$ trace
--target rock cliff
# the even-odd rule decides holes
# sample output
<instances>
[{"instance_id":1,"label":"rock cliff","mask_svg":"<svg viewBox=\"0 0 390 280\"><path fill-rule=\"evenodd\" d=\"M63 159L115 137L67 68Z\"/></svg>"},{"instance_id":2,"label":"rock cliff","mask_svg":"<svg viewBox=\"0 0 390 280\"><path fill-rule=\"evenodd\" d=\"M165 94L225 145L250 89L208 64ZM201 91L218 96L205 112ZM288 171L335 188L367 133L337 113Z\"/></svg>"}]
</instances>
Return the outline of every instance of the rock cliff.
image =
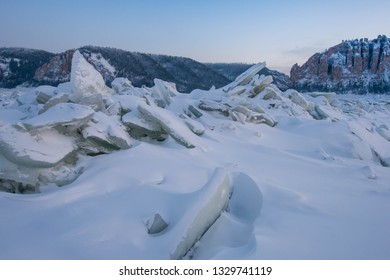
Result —
<instances>
[{"instance_id":1,"label":"rock cliff","mask_svg":"<svg viewBox=\"0 0 390 280\"><path fill-rule=\"evenodd\" d=\"M320 53L315 54L311 57L301 66L295 64L292 68L290 74L292 85L295 89L302 91L333 91L341 93L349 92L362 94L367 92L376 93L386 93L390 92L390 39L382 35L373 40L363 39L347 40Z\"/></svg>"}]
</instances>

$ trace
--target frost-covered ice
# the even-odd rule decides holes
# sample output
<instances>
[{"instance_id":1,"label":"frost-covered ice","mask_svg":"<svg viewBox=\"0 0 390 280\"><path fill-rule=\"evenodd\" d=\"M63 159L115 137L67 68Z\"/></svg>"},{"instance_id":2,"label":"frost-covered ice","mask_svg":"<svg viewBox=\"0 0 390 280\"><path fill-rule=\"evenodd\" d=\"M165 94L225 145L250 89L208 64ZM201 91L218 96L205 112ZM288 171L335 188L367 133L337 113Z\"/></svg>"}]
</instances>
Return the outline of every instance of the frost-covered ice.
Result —
<instances>
[{"instance_id":1,"label":"frost-covered ice","mask_svg":"<svg viewBox=\"0 0 390 280\"><path fill-rule=\"evenodd\" d=\"M129 90L133 89L132 83L126 78L116 78L111 82L111 86L114 91L118 94L122 94Z\"/></svg>"},{"instance_id":2,"label":"frost-covered ice","mask_svg":"<svg viewBox=\"0 0 390 280\"><path fill-rule=\"evenodd\" d=\"M74 54L72 59L71 80L71 87L74 94L74 98L77 102L85 93L90 93L92 92L97 93L110 94L111 90L106 86L102 76L93 66L88 63L81 53L77 50Z\"/></svg>"},{"instance_id":3,"label":"frost-covered ice","mask_svg":"<svg viewBox=\"0 0 390 280\"><path fill-rule=\"evenodd\" d=\"M28 129L43 129L49 128L55 126L74 126L78 127L86 123L91 117L94 112L95 111L88 106L78 104L68 103L61 103L55 105L46 111L41 114L22 122L23 125Z\"/></svg>"},{"instance_id":4,"label":"frost-covered ice","mask_svg":"<svg viewBox=\"0 0 390 280\"><path fill-rule=\"evenodd\" d=\"M190 207L192 208L187 213L183 213L182 219L185 225L184 226L183 235L176 240L175 244L175 248L171 255L170 254L171 259L180 259L184 256L221 214L228 204L230 189L230 181L229 174L223 169L217 168L211 176L210 180L207 183L198 193L193 194L194 198Z\"/></svg>"},{"instance_id":5,"label":"frost-covered ice","mask_svg":"<svg viewBox=\"0 0 390 280\"><path fill-rule=\"evenodd\" d=\"M25 166L48 167L56 164L72 152L75 148L72 138L62 135L55 131L47 129L48 130L41 131L39 135L31 135L29 132L18 129L10 125L5 125L0 127L0 150L2 154L12 162Z\"/></svg>"},{"instance_id":6,"label":"frost-covered ice","mask_svg":"<svg viewBox=\"0 0 390 280\"><path fill-rule=\"evenodd\" d=\"M165 132L167 133L180 144L188 148L194 148L198 142L196 138L189 128L177 117L169 111L163 109L158 107L145 105L139 105L138 110L145 118L153 122L162 127Z\"/></svg>"},{"instance_id":7,"label":"frost-covered ice","mask_svg":"<svg viewBox=\"0 0 390 280\"><path fill-rule=\"evenodd\" d=\"M101 145L106 147L107 145L111 146L115 149L129 149L132 145L132 141L123 124L119 120L117 116L110 117L105 114L101 112L96 112L92 117L86 128L83 129L82 134L85 139L99 142L95 145L97 146Z\"/></svg>"},{"instance_id":8,"label":"frost-covered ice","mask_svg":"<svg viewBox=\"0 0 390 280\"><path fill-rule=\"evenodd\" d=\"M317 92L304 94L291 90L283 92L270 83L270 78L256 74L265 64L257 64L224 88L194 91L187 94L178 93L172 84L157 80L154 87L135 88L125 79L115 80L109 90L102 85L92 66L79 57L79 73L73 68L74 83L40 88L43 93L38 103L36 89L1 90L0 113L0 208L0 259L167 259L174 258L197 259L390 259L390 198L389 137L390 95L360 96ZM74 80L84 81L77 87ZM77 91L79 99L72 97Z\"/></svg>"}]
</instances>

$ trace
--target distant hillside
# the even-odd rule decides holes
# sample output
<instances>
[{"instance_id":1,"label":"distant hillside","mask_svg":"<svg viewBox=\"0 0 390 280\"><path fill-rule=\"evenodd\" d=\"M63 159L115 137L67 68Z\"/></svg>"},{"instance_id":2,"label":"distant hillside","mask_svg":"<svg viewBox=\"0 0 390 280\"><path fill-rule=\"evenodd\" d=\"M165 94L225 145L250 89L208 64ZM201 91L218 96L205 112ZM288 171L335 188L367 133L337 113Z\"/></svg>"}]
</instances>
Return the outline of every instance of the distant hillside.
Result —
<instances>
[{"instance_id":1,"label":"distant hillside","mask_svg":"<svg viewBox=\"0 0 390 280\"><path fill-rule=\"evenodd\" d=\"M228 79L232 81L239 75L245 71L254 64L232 63L205 63L205 65L226 77ZM275 70L271 70L265 67L258 74L267 76L269 75L273 77L273 83L277 85L281 90L286 90L291 87L291 82L289 76Z\"/></svg>"},{"instance_id":2,"label":"distant hillside","mask_svg":"<svg viewBox=\"0 0 390 280\"><path fill-rule=\"evenodd\" d=\"M0 48L0 87L11 88L24 83L31 83L34 77L36 69L42 65L48 62L55 55L46 51L20 48Z\"/></svg>"},{"instance_id":3,"label":"distant hillside","mask_svg":"<svg viewBox=\"0 0 390 280\"><path fill-rule=\"evenodd\" d=\"M102 75L108 86L117 77L126 77L137 87L144 85L148 87L154 84L153 80L157 78L175 83L179 92L189 92L195 89L208 89L212 87L221 87L229 83L254 64L228 63L200 63L190 58L132 52L114 48L86 46L78 49L83 55ZM55 86L59 84L70 80L70 74L72 57L75 50L68 50L62 53L55 54L44 51L19 48L0 48L0 87L11 88L22 84L26 86L49 85ZM290 87L290 81L288 76L280 72L264 68L259 74L269 75L273 76L274 82L280 89L285 90Z\"/></svg>"},{"instance_id":4,"label":"distant hillside","mask_svg":"<svg viewBox=\"0 0 390 280\"><path fill-rule=\"evenodd\" d=\"M79 49L84 56L103 76L108 86L115 77L126 77L136 86L152 86L154 77L164 80L176 83L177 89L182 92L189 92L194 89L198 88L203 89L210 89L212 86L221 87L230 82L226 77L216 72L203 64L188 58L130 52L113 48L87 46ZM69 81L70 77L71 61L74 50L69 50L63 53L55 54L43 51L11 48L2 48L0 52L0 87L14 87L21 84L28 85L40 85L44 84L53 85L57 85L63 82Z\"/></svg>"},{"instance_id":5,"label":"distant hillside","mask_svg":"<svg viewBox=\"0 0 390 280\"><path fill-rule=\"evenodd\" d=\"M81 53L87 58L87 60L95 66L99 72L104 72L104 77L106 82L110 83L114 77L126 77L136 86L140 86L144 85L149 86L153 86L153 79L157 78L175 83L179 91L188 92L197 88L204 89L208 89L213 86L220 87L225 85L231 81L200 63L189 58L130 52L113 48L89 47L80 48ZM112 66L111 70L109 65Z\"/></svg>"},{"instance_id":6,"label":"distant hillside","mask_svg":"<svg viewBox=\"0 0 390 280\"><path fill-rule=\"evenodd\" d=\"M307 62L300 66L296 64L292 67L291 72L292 86L298 90L303 91L334 91L340 93L348 92L361 94L369 92L374 93L390 93L390 39L385 36L379 36L374 40L363 39L347 40L320 53L317 53L310 57Z\"/></svg>"}]
</instances>

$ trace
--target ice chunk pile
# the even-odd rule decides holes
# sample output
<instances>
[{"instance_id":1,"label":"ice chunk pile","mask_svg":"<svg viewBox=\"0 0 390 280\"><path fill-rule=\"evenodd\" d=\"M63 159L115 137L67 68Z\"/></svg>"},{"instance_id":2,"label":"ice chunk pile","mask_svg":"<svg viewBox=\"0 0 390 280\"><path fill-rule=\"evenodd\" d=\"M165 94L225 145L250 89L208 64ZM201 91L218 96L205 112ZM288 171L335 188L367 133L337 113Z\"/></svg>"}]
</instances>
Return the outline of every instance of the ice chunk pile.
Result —
<instances>
[{"instance_id":1,"label":"ice chunk pile","mask_svg":"<svg viewBox=\"0 0 390 280\"><path fill-rule=\"evenodd\" d=\"M213 95L203 94L197 105L198 108L204 111L213 111L218 112L224 116L229 117L233 120L244 124L245 122L257 124L263 123L272 127L278 124L276 120L261 103L265 103L258 100L268 100L269 106L273 102L282 100L282 92L275 86L271 84L273 80L271 76L257 75L258 72L265 67L265 62L256 64L240 75L231 83L220 89L210 90ZM216 100L216 96L220 97Z\"/></svg>"},{"instance_id":2,"label":"ice chunk pile","mask_svg":"<svg viewBox=\"0 0 390 280\"><path fill-rule=\"evenodd\" d=\"M294 118L300 118L308 120L338 122L344 124L349 134L348 138L349 156L357 159L373 161L385 166L390 166L390 158L389 125L387 119L388 108L386 101L379 102L373 95L371 103L364 99L359 100L356 96L340 97L330 92L322 92L300 93L292 88L283 92L273 85L271 76L260 75L256 73L264 67L266 63L260 63L250 68L225 87L218 89L212 89L208 91L194 90L191 94L193 101L186 111L188 115L198 118L205 114L213 117L229 119L242 124L264 124L272 127L277 125L279 119ZM333 158L330 154L324 158Z\"/></svg>"},{"instance_id":3,"label":"ice chunk pile","mask_svg":"<svg viewBox=\"0 0 390 280\"><path fill-rule=\"evenodd\" d=\"M323 93L319 92L306 94L302 94L294 90L290 89L284 92L272 84L272 76L257 75L258 72L266 66L264 62L253 66L236 78L236 80L224 87L219 89L213 89L206 91L195 90L191 93L199 100L196 105L201 111L214 112L238 122L244 123L252 123L256 124L263 123L272 127L276 125L279 116L300 117L318 120L328 119L333 120L339 120L344 118L344 113L337 103L334 99L336 93Z\"/></svg>"},{"instance_id":4,"label":"ice chunk pile","mask_svg":"<svg viewBox=\"0 0 390 280\"><path fill-rule=\"evenodd\" d=\"M102 76L83 56L79 51L75 51L72 60L70 83L61 84L56 88L49 86L42 86L36 89L33 94L27 93L19 96L1 112L8 116L1 119L0 128L0 180L7 183L6 191L17 192L22 189L19 184L30 184L32 189L39 190L39 186L51 183L62 185L76 179L82 169L79 159L86 156L92 156L130 148L135 144L135 140L162 141L169 137L185 147L194 149L198 144L198 138L205 130L202 124L179 112L167 108L179 94L174 84L157 79L155 79L155 86L151 88L134 88L128 79L118 78L112 82L113 89L106 86ZM58 169L73 176L58 177Z\"/></svg>"},{"instance_id":5,"label":"ice chunk pile","mask_svg":"<svg viewBox=\"0 0 390 280\"><path fill-rule=\"evenodd\" d=\"M70 83L61 84L56 88L49 86L42 86L29 93L16 96L15 101L4 108L0 125L0 157L4 158L0 167L0 180L6 181L17 189L20 184L28 182L37 188L41 185L52 182L61 185L71 180L58 179L49 173L67 167L71 174L78 174L82 167L79 159L86 156L92 156L130 148L140 141L157 144L169 138L173 139L178 144L188 148L202 147L202 135L206 133L210 118L224 118L242 124L264 124L272 127L278 124L278 119L288 117L297 117L315 120L326 120L346 122L352 134L357 137L350 143L353 148L352 155L360 159L378 160L385 166L390 165L388 124L382 123L375 127L370 127L369 123L363 124L353 120L354 115L375 110L373 105L368 107L352 100L340 103L336 101L333 93L316 93L303 94L291 89L283 92L273 85L271 76L257 75L259 71L265 67L265 63L258 63L240 75L231 83L222 88L207 91L195 90L189 94L180 94L174 84L156 79L152 88L145 87L135 88L127 78L117 78L112 83L112 89L106 86L101 75L93 66L89 64L80 52L76 51L73 56ZM9 177L3 174L14 174ZM78 176L72 176L72 181Z\"/></svg>"}]
</instances>

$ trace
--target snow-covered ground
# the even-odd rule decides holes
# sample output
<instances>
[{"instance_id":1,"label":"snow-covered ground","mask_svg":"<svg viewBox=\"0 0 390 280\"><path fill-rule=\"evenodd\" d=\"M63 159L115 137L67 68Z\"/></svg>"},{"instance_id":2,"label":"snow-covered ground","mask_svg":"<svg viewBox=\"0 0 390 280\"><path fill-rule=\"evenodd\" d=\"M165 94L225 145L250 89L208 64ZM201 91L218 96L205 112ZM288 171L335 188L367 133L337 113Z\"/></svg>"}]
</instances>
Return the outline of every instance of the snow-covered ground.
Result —
<instances>
[{"instance_id":1,"label":"snow-covered ground","mask_svg":"<svg viewBox=\"0 0 390 280\"><path fill-rule=\"evenodd\" d=\"M172 84L157 80L154 88L133 88L128 81L117 80L115 94L95 81L101 79L81 60L77 82L52 88L0 90L0 259L281 259L390 259L390 95L338 95L323 93L302 94L292 90L284 92L269 84L271 78L255 75L263 65L259 63L222 89L196 90L189 94L178 93ZM82 77L92 77L92 86ZM64 90L69 96L68 102L63 99Z\"/></svg>"}]
</instances>

